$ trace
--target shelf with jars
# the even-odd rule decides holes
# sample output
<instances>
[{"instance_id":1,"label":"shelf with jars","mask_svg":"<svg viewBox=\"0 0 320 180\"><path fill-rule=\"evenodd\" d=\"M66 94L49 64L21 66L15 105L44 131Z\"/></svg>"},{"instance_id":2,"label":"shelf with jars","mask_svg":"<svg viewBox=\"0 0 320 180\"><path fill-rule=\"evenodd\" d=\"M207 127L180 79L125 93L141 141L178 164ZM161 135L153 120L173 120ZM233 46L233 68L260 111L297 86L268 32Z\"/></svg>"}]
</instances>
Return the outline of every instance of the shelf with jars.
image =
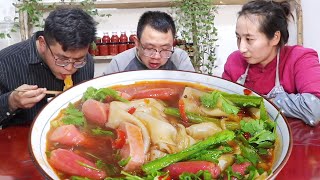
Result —
<instances>
[{"instance_id":1,"label":"shelf with jars","mask_svg":"<svg viewBox=\"0 0 320 180\"><path fill-rule=\"evenodd\" d=\"M93 8L110 8L125 9L148 8L171 7L173 0L93 0ZM21 40L28 39L32 34L32 24L29 23L30 16L29 18L26 11L19 11L24 5L30 1L24 1L18 0L14 5L19 13L19 24L20 28ZM56 0L52 2L32 1L33 7L37 10L47 11L51 10L56 7L62 6L66 6L83 7L83 1L85 0L73 1ZM220 0L218 1L212 1L212 5L242 5L250 0Z\"/></svg>"},{"instance_id":2,"label":"shelf with jars","mask_svg":"<svg viewBox=\"0 0 320 180\"><path fill-rule=\"evenodd\" d=\"M135 47L133 40L133 36L136 34L130 34L129 39L123 31L120 36L119 38L116 33L113 33L114 38L108 36L108 33L104 33L104 35L102 38L98 38L95 42L96 47L94 48L98 51L93 51L90 47L89 52L93 57L95 61L95 63L109 63L113 57L119 53L123 52L122 51L120 47L124 45L126 49L122 49L124 50L131 49L129 48ZM193 43L188 43L183 40L179 39L175 39L174 42L174 47L178 47L184 50L188 53L190 57L192 57L194 52ZM120 39L122 39L122 42L120 42ZM105 47L108 50L104 50ZM114 54L112 54L112 51L114 51ZM112 40L113 38L113 42L111 42Z\"/></svg>"},{"instance_id":3,"label":"shelf with jars","mask_svg":"<svg viewBox=\"0 0 320 180\"><path fill-rule=\"evenodd\" d=\"M131 33L129 37L126 35L126 31L121 31L121 35L119 37L117 32L112 32L112 36L110 37L108 32L104 32L102 38L98 36L94 43L90 46L89 51L90 54L94 56L95 61L99 62L103 61L105 62L109 60L114 56L118 54L134 47L135 47L134 40L135 35L136 37L136 33L135 31L131 31Z\"/></svg>"}]
</instances>

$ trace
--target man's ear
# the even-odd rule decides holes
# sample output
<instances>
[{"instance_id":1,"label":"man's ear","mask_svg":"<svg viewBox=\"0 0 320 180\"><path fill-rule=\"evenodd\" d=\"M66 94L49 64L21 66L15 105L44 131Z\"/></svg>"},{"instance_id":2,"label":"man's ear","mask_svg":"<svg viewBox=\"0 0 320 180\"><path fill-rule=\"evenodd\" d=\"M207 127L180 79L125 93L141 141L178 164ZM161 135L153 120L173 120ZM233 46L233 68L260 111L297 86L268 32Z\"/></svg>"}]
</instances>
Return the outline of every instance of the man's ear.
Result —
<instances>
[{"instance_id":1,"label":"man's ear","mask_svg":"<svg viewBox=\"0 0 320 180\"><path fill-rule=\"evenodd\" d=\"M139 43L139 38L138 40L137 36L134 36L133 39L136 47L138 47L140 42Z\"/></svg>"},{"instance_id":2,"label":"man's ear","mask_svg":"<svg viewBox=\"0 0 320 180\"><path fill-rule=\"evenodd\" d=\"M38 40L38 51L39 49L40 53L43 53L46 49L47 48L47 44L44 38L44 36L39 36L37 40Z\"/></svg>"}]
</instances>

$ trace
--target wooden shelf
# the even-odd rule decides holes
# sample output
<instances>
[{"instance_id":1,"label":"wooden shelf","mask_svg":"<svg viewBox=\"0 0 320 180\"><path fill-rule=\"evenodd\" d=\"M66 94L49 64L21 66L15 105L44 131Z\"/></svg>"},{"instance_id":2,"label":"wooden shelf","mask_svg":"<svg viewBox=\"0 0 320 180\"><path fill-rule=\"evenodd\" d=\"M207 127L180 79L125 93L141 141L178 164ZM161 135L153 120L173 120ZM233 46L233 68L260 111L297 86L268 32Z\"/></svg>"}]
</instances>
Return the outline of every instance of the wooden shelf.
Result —
<instances>
[{"instance_id":1,"label":"wooden shelf","mask_svg":"<svg viewBox=\"0 0 320 180\"><path fill-rule=\"evenodd\" d=\"M95 6L95 8L117 8L121 9L136 8L149 8L166 7L170 7L173 0L124 0L108 0L104 1L98 1L94 2ZM250 0L218 0L220 1L213 0L213 5L241 5L249 1ZM57 6L68 6L72 5L73 6L79 6L81 2L50 2L45 3L47 2L43 3L44 6L56 5ZM19 3L15 4L14 4L17 8L21 3L17 2Z\"/></svg>"},{"instance_id":2,"label":"wooden shelf","mask_svg":"<svg viewBox=\"0 0 320 180\"><path fill-rule=\"evenodd\" d=\"M144 8L151 8L166 7L170 7L173 0L106 0L102 1L98 1L94 2L95 6L95 8L115 8L121 9ZM20 26L21 35L21 39L24 40L30 37L31 35L28 30L28 27L25 27L26 22L27 18L23 17L26 16L24 12L20 12L19 14ZM212 4L215 5L242 5L250 1L251 0L213 0ZM302 25L302 10L300 9L296 11L298 19L297 23L298 29L297 35L298 43L298 44L302 44L303 40ZM71 5L76 6L80 6L80 2L71 2L73 3L67 2L46 2L48 3L43 3L44 6L49 7L53 5L60 6L66 6ZM21 2L19 2L13 5L17 7L21 6ZM301 0L298 0L298 4L301 4ZM277 1L284 1L282 0L274 0Z\"/></svg>"},{"instance_id":3,"label":"wooden shelf","mask_svg":"<svg viewBox=\"0 0 320 180\"><path fill-rule=\"evenodd\" d=\"M94 62L97 63L109 63L111 60L113 56L93 56Z\"/></svg>"}]
</instances>

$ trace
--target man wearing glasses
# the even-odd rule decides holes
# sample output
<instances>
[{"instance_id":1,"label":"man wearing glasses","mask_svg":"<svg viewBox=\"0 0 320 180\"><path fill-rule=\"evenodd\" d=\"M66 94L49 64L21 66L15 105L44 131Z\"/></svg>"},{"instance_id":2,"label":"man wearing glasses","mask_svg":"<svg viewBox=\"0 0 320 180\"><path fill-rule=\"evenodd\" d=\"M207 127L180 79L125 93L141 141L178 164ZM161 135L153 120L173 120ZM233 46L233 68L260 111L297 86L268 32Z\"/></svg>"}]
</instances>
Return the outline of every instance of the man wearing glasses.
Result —
<instances>
[{"instance_id":1,"label":"man wearing glasses","mask_svg":"<svg viewBox=\"0 0 320 180\"><path fill-rule=\"evenodd\" d=\"M176 34L176 30L174 22L171 16L163 12L155 11L146 11L140 18L138 23L137 32L137 36L135 39L135 48L132 48L114 57L111 62L107 66L107 68L103 74L107 74L124 71L142 70L149 69L183 70L188 71L195 71L193 66L187 53L181 49L173 47L174 38Z\"/></svg>"},{"instance_id":2,"label":"man wearing glasses","mask_svg":"<svg viewBox=\"0 0 320 180\"><path fill-rule=\"evenodd\" d=\"M93 59L88 53L89 44L94 41L96 33L96 24L92 17L82 10L77 8L63 8L52 11L46 19L45 24L44 31L36 32L31 38L8 47L0 51L0 126L4 127L17 124L29 124L45 104L50 96L45 93L46 90L62 91L64 86L64 80L66 76L72 76L72 80L76 84L86 80L92 79L94 75L94 65Z\"/></svg>"}]
</instances>

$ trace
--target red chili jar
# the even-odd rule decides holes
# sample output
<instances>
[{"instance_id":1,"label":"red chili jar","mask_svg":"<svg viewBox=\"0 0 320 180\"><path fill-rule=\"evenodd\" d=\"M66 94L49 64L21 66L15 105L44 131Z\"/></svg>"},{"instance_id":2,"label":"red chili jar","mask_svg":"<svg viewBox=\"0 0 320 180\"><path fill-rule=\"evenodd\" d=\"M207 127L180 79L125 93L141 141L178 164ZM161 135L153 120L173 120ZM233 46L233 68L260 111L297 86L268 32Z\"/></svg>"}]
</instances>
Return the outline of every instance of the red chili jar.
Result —
<instances>
[{"instance_id":1,"label":"red chili jar","mask_svg":"<svg viewBox=\"0 0 320 180\"><path fill-rule=\"evenodd\" d=\"M110 55L109 49L109 45L108 42L109 44L111 40L107 32L105 32L103 37L102 38L102 43L99 47L99 51L101 52L99 52L101 56L105 56Z\"/></svg>"},{"instance_id":2,"label":"red chili jar","mask_svg":"<svg viewBox=\"0 0 320 180\"><path fill-rule=\"evenodd\" d=\"M89 48L89 54L91 54L93 56L99 56L99 51L98 47L95 42L92 42Z\"/></svg>"},{"instance_id":3,"label":"red chili jar","mask_svg":"<svg viewBox=\"0 0 320 180\"><path fill-rule=\"evenodd\" d=\"M134 47L135 47L135 45L134 40L136 36L136 32L134 31L132 31L130 37L129 35L129 40L128 49L130 49Z\"/></svg>"},{"instance_id":4,"label":"red chili jar","mask_svg":"<svg viewBox=\"0 0 320 180\"><path fill-rule=\"evenodd\" d=\"M117 34L117 32L112 32L111 43L109 47L110 56L111 55L117 55L119 52L118 48L119 42L119 38Z\"/></svg>"},{"instance_id":5,"label":"red chili jar","mask_svg":"<svg viewBox=\"0 0 320 180\"><path fill-rule=\"evenodd\" d=\"M99 56L100 55L99 51L101 43L101 37L96 37L95 42L95 47L96 45L95 49L93 46L93 51L95 56Z\"/></svg>"},{"instance_id":6,"label":"red chili jar","mask_svg":"<svg viewBox=\"0 0 320 180\"><path fill-rule=\"evenodd\" d=\"M119 53L120 53L127 50L128 49L127 45L128 41L128 36L127 38L126 32L121 32L120 39L119 37L120 41L119 47L118 50L119 48Z\"/></svg>"}]
</instances>

